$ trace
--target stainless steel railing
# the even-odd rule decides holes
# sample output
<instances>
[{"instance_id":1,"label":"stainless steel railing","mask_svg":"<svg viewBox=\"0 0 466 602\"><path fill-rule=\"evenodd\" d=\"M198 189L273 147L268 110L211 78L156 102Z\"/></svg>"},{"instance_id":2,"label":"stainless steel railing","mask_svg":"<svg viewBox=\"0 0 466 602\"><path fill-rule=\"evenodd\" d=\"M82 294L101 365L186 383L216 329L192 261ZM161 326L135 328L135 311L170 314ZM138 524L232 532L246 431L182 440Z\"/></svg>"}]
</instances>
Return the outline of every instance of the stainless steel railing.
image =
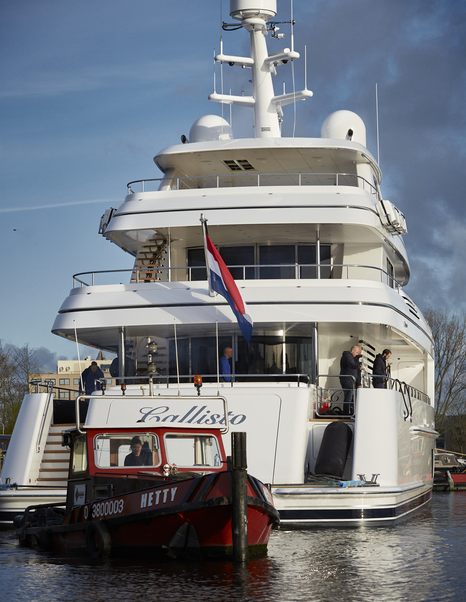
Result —
<instances>
[{"instance_id":1,"label":"stainless steel railing","mask_svg":"<svg viewBox=\"0 0 466 602\"><path fill-rule=\"evenodd\" d=\"M303 264L295 263L293 264L256 264L234 265L228 266L235 280L301 279L368 280L382 282L399 291L402 286L394 277L381 267L358 264ZM131 274L136 273L136 282L148 282L144 268L140 270L128 269L100 270L78 273L73 275L73 288L85 286L93 286L97 284L114 284L115 282L104 282L105 276L117 274ZM206 268L202 266L168 267L161 267L154 268L158 276L154 281L202 281L206 279L205 272Z\"/></svg>"},{"instance_id":2,"label":"stainless steel railing","mask_svg":"<svg viewBox=\"0 0 466 602\"><path fill-rule=\"evenodd\" d=\"M344 415L353 415L345 413L344 408L344 401L345 393L349 390L339 386L330 386L321 387L319 384L319 379L339 379L341 375L318 374L316 382L316 399L315 412L318 417L332 417ZM427 394L399 379L388 377L380 377L385 381L387 389L394 390L401 394L403 401L403 416L405 421L411 421L413 412L412 403L412 399L417 399L429 405L431 400ZM361 388L369 388L373 387L373 374L361 374ZM345 378L349 378L353 381L354 401L357 404L357 396L356 379L349 375Z\"/></svg>"},{"instance_id":3,"label":"stainless steel railing","mask_svg":"<svg viewBox=\"0 0 466 602\"><path fill-rule=\"evenodd\" d=\"M289 186L349 186L361 188L379 198L378 192L374 185L362 176L352 173L257 173L248 171L217 175L200 175L143 179L131 181L127 183L128 195L137 192L151 192L159 190L161 185L165 186L170 190L200 189L234 187Z\"/></svg>"}]
</instances>

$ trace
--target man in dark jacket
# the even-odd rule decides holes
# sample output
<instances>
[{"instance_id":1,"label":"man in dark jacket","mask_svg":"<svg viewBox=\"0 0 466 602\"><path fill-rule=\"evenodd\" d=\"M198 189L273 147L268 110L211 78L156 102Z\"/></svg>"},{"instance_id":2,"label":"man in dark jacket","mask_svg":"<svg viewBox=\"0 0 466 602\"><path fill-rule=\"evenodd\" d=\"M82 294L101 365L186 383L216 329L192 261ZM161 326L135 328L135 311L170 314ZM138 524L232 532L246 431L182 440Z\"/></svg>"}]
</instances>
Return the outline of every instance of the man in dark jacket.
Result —
<instances>
[{"instance_id":1,"label":"man in dark jacket","mask_svg":"<svg viewBox=\"0 0 466 602\"><path fill-rule=\"evenodd\" d=\"M388 369L389 369L388 361L391 356L391 351L388 349L384 349L382 354L377 354L374 361L373 366L373 375L372 380L374 388L387 388L387 379L389 375Z\"/></svg>"},{"instance_id":2,"label":"man in dark jacket","mask_svg":"<svg viewBox=\"0 0 466 602\"><path fill-rule=\"evenodd\" d=\"M82 387L86 395L90 395L96 390L100 390L100 383L96 382L99 379L103 379L104 375L102 371L98 366L96 361L92 361L90 366L83 371L81 375L80 388L82 393Z\"/></svg>"},{"instance_id":3,"label":"man in dark jacket","mask_svg":"<svg viewBox=\"0 0 466 602\"><path fill-rule=\"evenodd\" d=\"M131 441L131 453L126 456L124 462L124 466L138 466L151 465L151 452L146 441L143 446L141 439L137 436L134 436Z\"/></svg>"},{"instance_id":4,"label":"man in dark jacket","mask_svg":"<svg viewBox=\"0 0 466 602\"><path fill-rule=\"evenodd\" d=\"M344 351L341 357L340 364L340 381L344 394L344 398L343 409L345 414L352 414L354 410L354 396L355 388L359 387L361 383L360 360L362 353L362 347L359 345L353 345L350 351Z\"/></svg>"}]
</instances>

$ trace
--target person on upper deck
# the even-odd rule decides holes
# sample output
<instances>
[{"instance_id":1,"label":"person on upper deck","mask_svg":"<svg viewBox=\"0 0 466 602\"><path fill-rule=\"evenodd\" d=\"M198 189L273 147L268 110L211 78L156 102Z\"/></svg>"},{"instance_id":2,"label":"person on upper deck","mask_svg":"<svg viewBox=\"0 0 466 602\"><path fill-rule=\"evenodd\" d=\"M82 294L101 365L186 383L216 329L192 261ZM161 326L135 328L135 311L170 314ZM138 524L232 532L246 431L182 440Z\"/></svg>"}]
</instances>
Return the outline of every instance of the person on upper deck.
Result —
<instances>
[{"instance_id":1,"label":"person on upper deck","mask_svg":"<svg viewBox=\"0 0 466 602\"><path fill-rule=\"evenodd\" d=\"M222 356L220 358L219 365L220 369L220 373L222 377L225 382L231 382L232 367L231 363L232 361L233 351L231 346L224 347Z\"/></svg>"},{"instance_id":2,"label":"person on upper deck","mask_svg":"<svg viewBox=\"0 0 466 602\"><path fill-rule=\"evenodd\" d=\"M360 360L362 356L362 347L359 345L353 345L350 351L343 351L340 362L340 383L344 392L344 396L343 409L345 414L352 414L354 410L354 395L355 389L361 386L361 373Z\"/></svg>"},{"instance_id":3,"label":"person on upper deck","mask_svg":"<svg viewBox=\"0 0 466 602\"><path fill-rule=\"evenodd\" d=\"M97 379L104 379L104 374L98 365L96 361L92 361L90 366L89 366L82 372L80 382L80 393L82 394L84 389L85 395L90 395L96 390L100 390L101 386Z\"/></svg>"},{"instance_id":4,"label":"person on upper deck","mask_svg":"<svg viewBox=\"0 0 466 602\"><path fill-rule=\"evenodd\" d=\"M125 358L125 379L128 377L134 377L136 373L136 365L134 360L130 356L126 355ZM110 375L113 377L119 377L119 356L116 356L112 362L109 369ZM128 384L132 384L135 380L128 379ZM117 380L117 385L124 381L122 380Z\"/></svg>"},{"instance_id":5,"label":"person on upper deck","mask_svg":"<svg viewBox=\"0 0 466 602\"><path fill-rule=\"evenodd\" d=\"M374 361L373 366L373 373L372 382L374 388L387 388L387 380L390 375L390 370L389 361L392 355L391 350L385 348L381 354L377 354Z\"/></svg>"}]
</instances>

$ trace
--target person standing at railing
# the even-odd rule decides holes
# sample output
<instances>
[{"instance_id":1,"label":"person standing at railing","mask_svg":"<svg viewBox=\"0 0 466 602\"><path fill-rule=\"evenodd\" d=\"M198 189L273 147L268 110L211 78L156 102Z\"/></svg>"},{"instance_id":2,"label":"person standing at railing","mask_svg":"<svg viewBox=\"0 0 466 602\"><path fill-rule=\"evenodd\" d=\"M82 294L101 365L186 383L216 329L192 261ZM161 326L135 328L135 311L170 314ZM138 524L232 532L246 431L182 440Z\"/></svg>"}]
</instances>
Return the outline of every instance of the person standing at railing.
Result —
<instances>
[{"instance_id":1,"label":"person standing at railing","mask_svg":"<svg viewBox=\"0 0 466 602\"><path fill-rule=\"evenodd\" d=\"M361 371L360 360L362 356L362 347L359 345L352 346L350 351L343 351L340 362L340 383L344 393L343 412L348 415L352 414L354 410L354 405L355 389L361 386Z\"/></svg>"},{"instance_id":2,"label":"person standing at railing","mask_svg":"<svg viewBox=\"0 0 466 602\"><path fill-rule=\"evenodd\" d=\"M389 377L389 373L390 367L389 362L392 354L390 349L384 349L382 354L377 354L374 361L373 366L373 373L372 382L374 388L387 388L387 380Z\"/></svg>"},{"instance_id":3,"label":"person standing at railing","mask_svg":"<svg viewBox=\"0 0 466 602\"><path fill-rule=\"evenodd\" d=\"M220 373L222 376L223 381L227 382L231 382L232 366L231 364L232 360L233 352L232 347L227 346L223 349L223 353L220 359L219 363Z\"/></svg>"},{"instance_id":4,"label":"person standing at railing","mask_svg":"<svg viewBox=\"0 0 466 602\"><path fill-rule=\"evenodd\" d=\"M96 381L104 378L104 374L98 365L96 361L92 361L90 366L88 367L82 372L80 382L80 393L82 394L84 389L85 395L90 395L96 390L100 390L100 383Z\"/></svg>"}]
</instances>

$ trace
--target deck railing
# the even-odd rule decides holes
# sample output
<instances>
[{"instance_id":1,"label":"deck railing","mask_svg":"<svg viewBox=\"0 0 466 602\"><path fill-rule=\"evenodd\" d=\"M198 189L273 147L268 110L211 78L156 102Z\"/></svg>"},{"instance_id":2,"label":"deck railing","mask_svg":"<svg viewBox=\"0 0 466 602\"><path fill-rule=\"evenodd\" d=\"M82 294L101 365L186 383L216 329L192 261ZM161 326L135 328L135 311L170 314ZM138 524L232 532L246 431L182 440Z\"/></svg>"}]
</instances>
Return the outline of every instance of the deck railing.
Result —
<instances>
[{"instance_id":1,"label":"deck railing","mask_svg":"<svg viewBox=\"0 0 466 602\"><path fill-rule=\"evenodd\" d=\"M347 280L351 279L376 281L384 283L393 288L400 290L402 286L394 277L381 267L358 264L330 264L326 263L316 264L258 264L232 265L228 266L235 280L253 280L286 279L299 280L320 279ZM138 270L130 269L100 270L78 273L73 275L73 288L101 284L115 284L106 278L111 274L136 274L135 282L178 281L201 281L206 280L206 268L202 266L186 266L184 267L156 267L152 269L157 275L151 279L147 279L147 268Z\"/></svg>"},{"instance_id":2,"label":"deck railing","mask_svg":"<svg viewBox=\"0 0 466 602\"><path fill-rule=\"evenodd\" d=\"M356 379L352 376L345 376L353 381L353 389L346 389L340 386L338 382L334 385L323 387L319 385L319 379L330 379L331 383L340 378L339 375L320 374L317 378L316 397L316 415L320 417L332 417L344 415L353 415L354 411L354 404L357 403L357 396ZM403 401L403 414L405 421L412 419L413 408L412 407L412 400L417 399L429 405L431 400L427 394L412 386L398 379L387 377L377 377L383 379L386 383L386 389L395 390L401 394ZM345 412L344 404L345 393L353 390L354 400L351 412ZM369 388L373 387L373 374L363 374L361 378L361 388Z\"/></svg>"},{"instance_id":3,"label":"deck railing","mask_svg":"<svg viewBox=\"0 0 466 602\"><path fill-rule=\"evenodd\" d=\"M345 186L358 187L378 197L378 192L374 185L362 176L352 173L257 173L248 171L246 172L233 172L228 174L214 175L203 175L142 179L128 182L127 186L128 194L139 192L152 192L160 190L161 185L169 190L178 190L241 187L284 186Z\"/></svg>"}]
</instances>

